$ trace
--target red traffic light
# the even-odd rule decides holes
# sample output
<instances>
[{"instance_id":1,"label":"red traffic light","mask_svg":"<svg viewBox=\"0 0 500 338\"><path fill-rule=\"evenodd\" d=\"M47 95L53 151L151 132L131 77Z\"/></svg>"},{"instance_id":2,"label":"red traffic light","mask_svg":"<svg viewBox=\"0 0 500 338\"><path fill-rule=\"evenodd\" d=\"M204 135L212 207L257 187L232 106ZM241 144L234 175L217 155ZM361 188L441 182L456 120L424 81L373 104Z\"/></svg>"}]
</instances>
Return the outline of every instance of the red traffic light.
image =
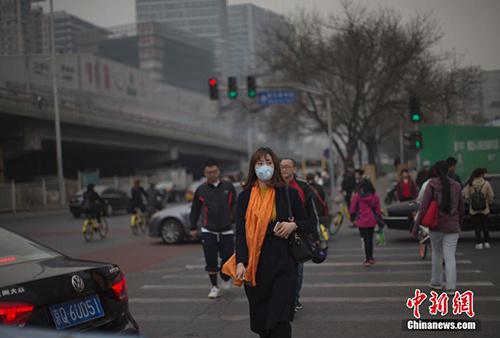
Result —
<instances>
[{"instance_id":1,"label":"red traffic light","mask_svg":"<svg viewBox=\"0 0 500 338\"><path fill-rule=\"evenodd\" d=\"M213 78L210 78L209 80L209 84L212 88L213 87L217 86L217 79Z\"/></svg>"}]
</instances>

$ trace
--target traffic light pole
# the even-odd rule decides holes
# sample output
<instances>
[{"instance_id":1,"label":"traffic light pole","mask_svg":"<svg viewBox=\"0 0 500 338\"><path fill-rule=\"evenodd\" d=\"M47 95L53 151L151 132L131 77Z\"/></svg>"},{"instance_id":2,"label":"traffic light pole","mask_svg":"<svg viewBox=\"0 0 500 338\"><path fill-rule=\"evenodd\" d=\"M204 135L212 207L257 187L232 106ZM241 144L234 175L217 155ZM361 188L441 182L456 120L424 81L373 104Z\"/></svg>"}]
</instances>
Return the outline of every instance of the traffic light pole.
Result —
<instances>
[{"instance_id":1,"label":"traffic light pole","mask_svg":"<svg viewBox=\"0 0 500 338\"><path fill-rule=\"evenodd\" d=\"M54 25L54 11L53 0L50 0L50 24L51 46L51 53L52 75L52 86L54 103L55 125L56 146L57 168L57 176L59 191L59 199L61 205L65 205L66 200L64 176L63 173L63 166L61 138L60 120L59 101L58 97L57 78L55 48Z\"/></svg>"}]
</instances>

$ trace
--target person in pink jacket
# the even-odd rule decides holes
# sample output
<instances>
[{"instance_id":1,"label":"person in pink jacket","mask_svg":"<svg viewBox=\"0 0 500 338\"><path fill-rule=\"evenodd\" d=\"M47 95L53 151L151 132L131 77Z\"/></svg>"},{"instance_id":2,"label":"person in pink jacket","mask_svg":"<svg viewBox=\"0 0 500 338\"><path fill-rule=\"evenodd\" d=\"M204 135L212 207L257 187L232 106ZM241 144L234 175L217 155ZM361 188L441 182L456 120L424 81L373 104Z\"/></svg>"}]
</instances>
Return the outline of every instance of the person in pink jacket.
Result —
<instances>
[{"instance_id":1,"label":"person in pink jacket","mask_svg":"<svg viewBox=\"0 0 500 338\"><path fill-rule=\"evenodd\" d=\"M358 188L358 192L354 194L351 202L350 211L351 215L353 215L354 223L358 228L364 244L365 256L364 266L368 267L376 263L373 257L373 238L375 226L377 225L377 218L381 216L380 200L375 191L375 189L369 178L363 178L363 179Z\"/></svg>"}]
</instances>

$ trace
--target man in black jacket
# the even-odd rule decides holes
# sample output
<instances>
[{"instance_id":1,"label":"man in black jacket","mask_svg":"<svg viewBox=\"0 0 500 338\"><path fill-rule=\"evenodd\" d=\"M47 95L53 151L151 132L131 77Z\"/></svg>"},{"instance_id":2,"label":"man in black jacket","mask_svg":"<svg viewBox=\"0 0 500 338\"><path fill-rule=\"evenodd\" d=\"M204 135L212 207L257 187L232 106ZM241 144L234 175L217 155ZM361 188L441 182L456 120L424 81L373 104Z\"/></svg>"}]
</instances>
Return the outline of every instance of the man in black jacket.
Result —
<instances>
[{"instance_id":1,"label":"man in black jacket","mask_svg":"<svg viewBox=\"0 0 500 338\"><path fill-rule=\"evenodd\" d=\"M306 211L307 219L306 231L311 235L314 241L319 240L319 235L317 230L317 226L319 223L317 212L318 208L315 204L314 196L313 192L307 183L307 182L296 179L296 161L292 158L283 158L280 163L280 168L282 176L288 186L296 190L299 194L299 198ZM295 311L302 309L302 305L300 302L300 292L302 287L303 277L303 263L298 264L297 278L298 276L295 304Z\"/></svg>"},{"instance_id":2,"label":"man in black jacket","mask_svg":"<svg viewBox=\"0 0 500 338\"><path fill-rule=\"evenodd\" d=\"M194 238L198 233L197 227L201 215L201 237L206 263L206 267L212 286L208 298L213 299L220 297L220 291L217 280L217 274L222 266L230 257L234 251L234 232L232 226L235 218L236 206L236 192L234 186L229 182L220 180L220 170L216 160L208 160L205 165L204 172L207 181L198 187L194 195L190 214L191 228L191 234ZM222 283L222 287L226 289L231 286L230 277L221 273ZM221 260L219 265L219 255Z\"/></svg>"}]
</instances>

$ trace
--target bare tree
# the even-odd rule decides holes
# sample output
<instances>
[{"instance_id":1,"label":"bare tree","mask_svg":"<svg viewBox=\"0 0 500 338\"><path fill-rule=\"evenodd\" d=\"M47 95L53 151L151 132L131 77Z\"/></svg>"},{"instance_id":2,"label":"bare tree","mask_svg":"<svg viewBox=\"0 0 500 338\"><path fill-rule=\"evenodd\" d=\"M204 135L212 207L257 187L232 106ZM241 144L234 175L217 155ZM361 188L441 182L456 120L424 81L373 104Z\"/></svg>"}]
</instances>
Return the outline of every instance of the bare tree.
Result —
<instances>
[{"instance_id":1,"label":"bare tree","mask_svg":"<svg viewBox=\"0 0 500 338\"><path fill-rule=\"evenodd\" d=\"M379 145L398 125L401 115L407 113L408 97L414 94L434 109L445 102L455 102L456 97L463 97L469 87L466 83L473 82L467 72L460 72L450 81L448 71L442 65L447 59L446 55L434 52L434 47L441 37L437 24L430 15L418 14L407 22L398 13L386 7L372 11L344 2L340 15L332 15L325 19L319 15L302 12L295 16L287 19L287 24L275 27L268 34L267 48L262 55L272 72L279 74L280 80L297 83L318 88L327 93L331 102L331 112L325 112L325 104L312 95L304 95L299 103L296 119L306 132L327 131L327 113L331 115L335 128L332 142L346 166L353 166L354 156L360 141L366 146L370 163L375 163Z\"/></svg>"}]
</instances>

